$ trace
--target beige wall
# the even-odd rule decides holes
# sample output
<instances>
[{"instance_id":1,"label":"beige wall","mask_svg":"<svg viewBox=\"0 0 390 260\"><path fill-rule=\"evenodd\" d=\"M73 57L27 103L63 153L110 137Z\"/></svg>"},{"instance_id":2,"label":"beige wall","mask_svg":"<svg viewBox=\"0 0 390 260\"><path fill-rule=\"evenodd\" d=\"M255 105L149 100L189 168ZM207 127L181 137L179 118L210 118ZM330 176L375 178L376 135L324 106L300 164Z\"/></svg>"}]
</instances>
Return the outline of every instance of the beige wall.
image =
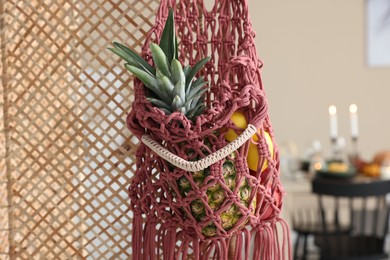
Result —
<instances>
[{"instance_id":1,"label":"beige wall","mask_svg":"<svg viewBox=\"0 0 390 260\"><path fill-rule=\"evenodd\" d=\"M349 139L349 104L354 103L358 104L360 139L359 144L362 157L369 160L377 151L390 148L390 68L382 69L368 68L365 61L365 0L281 0L277 1L263 0L249 0L250 14L254 28L257 33L256 42L260 58L264 61L263 78L268 97L271 117L277 141L280 147L285 141L293 141L297 144L301 156L306 148L315 139L319 139L323 144L325 154L329 154L329 124L328 107L332 104L337 105L339 122L339 134Z\"/></svg>"}]
</instances>

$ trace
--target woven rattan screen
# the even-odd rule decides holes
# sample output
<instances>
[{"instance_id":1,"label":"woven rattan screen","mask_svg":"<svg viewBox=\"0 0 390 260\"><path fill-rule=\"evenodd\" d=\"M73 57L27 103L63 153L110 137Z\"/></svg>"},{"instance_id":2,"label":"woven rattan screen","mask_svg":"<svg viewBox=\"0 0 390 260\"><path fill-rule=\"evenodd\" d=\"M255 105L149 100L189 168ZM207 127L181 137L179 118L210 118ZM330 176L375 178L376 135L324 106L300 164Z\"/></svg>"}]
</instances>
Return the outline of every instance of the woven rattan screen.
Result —
<instances>
[{"instance_id":1,"label":"woven rattan screen","mask_svg":"<svg viewBox=\"0 0 390 260\"><path fill-rule=\"evenodd\" d=\"M159 0L1 0L0 5L1 47L0 136L0 259L130 259L131 227L127 188L134 169L133 155L138 142L125 127L125 117L129 110L133 97L129 75L118 66L118 60L106 49L114 39L134 47L141 46L146 32L152 27Z\"/></svg>"}]
</instances>

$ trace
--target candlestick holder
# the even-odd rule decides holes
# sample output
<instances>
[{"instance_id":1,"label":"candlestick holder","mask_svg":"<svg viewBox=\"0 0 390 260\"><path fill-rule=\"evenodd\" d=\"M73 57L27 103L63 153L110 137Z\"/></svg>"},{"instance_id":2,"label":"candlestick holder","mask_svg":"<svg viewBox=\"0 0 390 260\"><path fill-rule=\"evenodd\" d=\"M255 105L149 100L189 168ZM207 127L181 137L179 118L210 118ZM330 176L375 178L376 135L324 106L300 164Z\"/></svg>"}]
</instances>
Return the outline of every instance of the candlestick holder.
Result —
<instances>
[{"instance_id":1,"label":"candlestick holder","mask_svg":"<svg viewBox=\"0 0 390 260\"><path fill-rule=\"evenodd\" d=\"M351 147L352 145L352 151L351 155L353 159L357 159L358 157L358 138L356 137L352 137L351 142L352 140L351 144L352 142Z\"/></svg>"},{"instance_id":2,"label":"candlestick holder","mask_svg":"<svg viewBox=\"0 0 390 260\"><path fill-rule=\"evenodd\" d=\"M348 162L348 155L346 151L346 141L344 137L338 137L336 138L331 138L331 161L346 162Z\"/></svg>"},{"instance_id":3,"label":"candlestick holder","mask_svg":"<svg viewBox=\"0 0 390 260\"><path fill-rule=\"evenodd\" d=\"M338 139L335 137L331 137L331 154L332 160L338 160L340 156L339 153L340 153L338 145Z\"/></svg>"},{"instance_id":4,"label":"candlestick holder","mask_svg":"<svg viewBox=\"0 0 390 260\"><path fill-rule=\"evenodd\" d=\"M363 161L361 160L359 156L358 145L358 140L357 136L352 136L351 141L351 151L349 157L349 158L351 165L353 165L357 171L361 170L363 165Z\"/></svg>"}]
</instances>

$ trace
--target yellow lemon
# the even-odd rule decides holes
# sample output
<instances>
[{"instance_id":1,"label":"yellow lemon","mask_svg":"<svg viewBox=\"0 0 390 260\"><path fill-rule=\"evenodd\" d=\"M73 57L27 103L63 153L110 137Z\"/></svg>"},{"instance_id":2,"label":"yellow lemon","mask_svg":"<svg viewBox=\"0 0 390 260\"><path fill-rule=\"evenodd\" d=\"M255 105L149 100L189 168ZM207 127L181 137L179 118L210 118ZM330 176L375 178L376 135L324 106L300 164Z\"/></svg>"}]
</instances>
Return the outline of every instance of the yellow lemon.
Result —
<instances>
[{"instance_id":1,"label":"yellow lemon","mask_svg":"<svg viewBox=\"0 0 390 260\"><path fill-rule=\"evenodd\" d=\"M257 147L254 143L250 143L247 158L248 168L254 171L258 171L257 170L259 159L259 153ZM243 113L237 111L232 114L231 119L235 126L244 129L247 127L247 121ZM268 132L264 131L264 136L270 152L273 157L274 150L273 143L271 137ZM232 129L228 129L225 135L225 139L230 142L234 141L239 135ZM264 171L268 166L268 160L265 160L263 165L261 171ZM252 136L252 140L256 142L258 141L258 137L256 134Z\"/></svg>"},{"instance_id":2,"label":"yellow lemon","mask_svg":"<svg viewBox=\"0 0 390 260\"><path fill-rule=\"evenodd\" d=\"M245 129L247 126L247 121L244 115L240 112L234 112L230 118L234 125L242 129ZM231 142L237 138L238 136L234 130L233 129L229 129L226 133L225 135L225 139L230 142Z\"/></svg>"},{"instance_id":3,"label":"yellow lemon","mask_svg":"<svg viewBox=\"0 0 390 260\"><path fill-rule=\"evenodd\" d=\"M260 156L259 155L257 146L255 144L251 143L249 147L248 155L247 156L248 168L254 171L257 171L258 164ZM273 143L271 137L268 132L264 131L264 136L271 155L271 157L273 157L274 151ZM262 173L268 166L268 161L266 158L261 170ZM259 140L258 139L257 135L255 135L251 138L255 141Z\"/></svg>"}]
</instances>

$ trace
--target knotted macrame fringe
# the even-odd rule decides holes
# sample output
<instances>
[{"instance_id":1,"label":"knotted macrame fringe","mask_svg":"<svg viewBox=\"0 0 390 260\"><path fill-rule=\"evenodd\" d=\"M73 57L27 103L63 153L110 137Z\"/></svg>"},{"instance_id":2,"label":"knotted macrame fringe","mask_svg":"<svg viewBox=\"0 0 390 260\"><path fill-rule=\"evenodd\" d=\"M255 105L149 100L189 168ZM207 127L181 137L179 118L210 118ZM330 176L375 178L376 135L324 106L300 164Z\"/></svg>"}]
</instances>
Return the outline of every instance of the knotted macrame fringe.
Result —
<instances>
[{"instance_id":1,"label":"knotted macrame fringe","mask_svg":"<svg viewBox=\"0 0 390 260\"><path fill-rule=\"evenodd\" d=\"M159 239L162 243L161 244L163 248L162 252L163 252L164 259L173 259L175 255L175 249L177 233L176 231L176 227L169 227L168 229L164 230L161 228L160 230Z\"/></svg>"},{"instance_id":2,"label":"knotted macrame fringe","mask_svg":"<svg viewBox=\"0 0 390 260\"><path fill-rule=\"evenodd\" d=\"M228 254L228 259L234 259L241 260L250 259L250 250L251 236L250 232L247 228L243 228L238 234L231 237L228 242L229 253Z\"/></svg>"},{"instance_id":3,"label":"knotted macrame fringe","mask_svg":"<svg viewBox=\"0 0 390 260\"><path fill-rule=\"evenodd\" d=\"M185 259L204 260L250 260L284 260L291 259L291 252L288 226L283 219L278 219L274 222L269 222L260 224L254 228L246 227L238 231L232 236L228 238L221 238L203 241L195 236L191 236L173 226L167 227L156 222L148 220L143 222L142 216L135 216L138 221L134 222L133 231L133 259L148 260L160 259L167 260ZM142 226L144 226L144 230L142 233Z\"/></svg>"},{"instance_id":4,"label":"knotted macrame fringe","mask_svg":"<svg viewBox=\"0 0 390 260\"><path fill-rule=\"evenodd\" d=\"M144 250L146 258L147 259L156 259L156 255L157 243L156 238L157 232L156 228L157 226L157 222L155 218L151 218L146 224L144 228L145 235L143 236L145 237L144 244Z\"/></svg>"},{"instance_id":5,"label":"knotted macrame fringe","mask_svg":"<svg viewBox=\"0 0 390 260\"><path fill-rule=\"evenodd\" d=\"M254 241L253 258L249 259L262 259L267 260L276 259L280 260L291 259L290 242L289 235L289 231L288 227L286 223L283 219L278 218L274 222L260 225L256 227L252 230L252 234L254 237ZM279 236L282 235L282 237ZM282 243L282 245L279 244Z\"/></svg>"},{"instance_id":6,"label":"knotted macrame fringe","mask_svg":"<svg viewBox=\"0 0 390 260\"><path fill-rule=\"evenodd\" d=\"M139 214L135 213L133 217L133 226L132 235L133 241L132 239L133 258L136 259L144 259L140 257L142 257L142 253L143 245L142 246L143 240L143 228L142 230L143 220L142 215L138 213Z\"/></svg>"}]
</instances>

